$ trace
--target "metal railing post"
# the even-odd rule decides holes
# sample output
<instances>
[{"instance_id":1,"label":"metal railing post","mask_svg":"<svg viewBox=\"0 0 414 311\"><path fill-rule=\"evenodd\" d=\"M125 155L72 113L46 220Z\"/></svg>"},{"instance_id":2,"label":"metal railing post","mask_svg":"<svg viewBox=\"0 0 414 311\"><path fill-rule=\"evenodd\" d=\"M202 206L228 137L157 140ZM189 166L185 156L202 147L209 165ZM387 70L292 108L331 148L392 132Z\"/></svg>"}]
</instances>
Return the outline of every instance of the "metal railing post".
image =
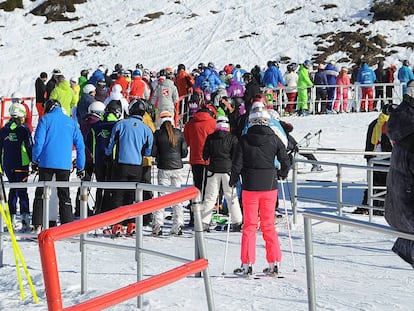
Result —
<instances>
[{"instance_id":1,"label":"metal railing post","mask_svg":"<svg viewBox=\"0 0 414 311\"><path fill-rule=\"evenodd\" d=\"M196 259L201 259L199 258L207 259L207 253L204 241L203 232L203 227L201 217L202 201L201 203L202 194L200 193L196 201L192 203L192 206L194 214L194 225L195 239ZM208 306L208 310L212 311L215 310L212 290L210 276L208 267L203 271L203 275L205 287ZM196 277L200 277L200 275L196 273Z\"/></svg>"},{"instance_id":2,"label":"metal railing post","mask_svg":"<svg viewBox=\"0 0 414 311\"><path fill-rule=\"evenodd\" d=\"M81 263L81 294L84 294L87 290L87 249L85 243L86 233L80 234L80 241ZM80 193L80 218L83 219L87 218L88 214L88 187L83 186L81 182Z\"/></svg>"},{"instance_id":3,"label":"metal railing post","mask_svg":"<svg viewBox=\"0 0 414 311\"><path fill-rule=\"evenodd\" d=\"M311 89L310 103L310 107L313 115L317 114L316 113L316 89L317 88L313 87Z\"/></svg>"},{"instance_id":4,"label":"metal railing post","mask_svg":"<svg viewBox=\"0 0 414 311\"><path fill-rule=\"evenodd\" d=\"M367 175L367 203L369 206L373 206L373 170L368 170ZM369 210L368 208L369 217L369 221L372 222L373 218L373 210L371 207ZM374 167L374 165L370 158L370 160L368 162L368 166L373 167Z\"/></svg>"},{"instance_id":5,"label":"metal railing post","mask_svg":"<svg viewBox=\"0 0 414 311\"><path fill-rule=\"evenodd\" d=\"M293 194L291 199L292 203L292 221L295 226L297 223L297 204L298 184L297 186L298 178L298 162L295 161L295 158L293 161L293 166L292 185L292 192Z\"/></svg>"},{"instance_id":6,"label":"metal railing post","mask_svg":"<svg viewBox=\"0 0 414 311\"><path fill-rule=\"evenodd\" d=\"M342 168L340 164L338 162L337 165L337 208L337 212L339 216L342 216L342 209L343 207L342 202L343 198L342 179ZM341 232L342 230L341 226L339 223L338 231Z\"/></svg>"},{"instance_id":7,"label":"metal railing post","mask_svg":"<svg viewBox=\"0 0 414 311\"><path fill-rule=\"evenodd\" d=\"M137 265L137 281L141 281L143 278L143 254L141 250L143 247L143 216L139 216L135 218L136 224L136 241L135 258ZM135 202L143 202L143 190L139 188L139 183L137 183L135 191ZM137 309L138 307L141 311L143 307L143 302L144 298L142 294L141 296L137 296Z\"/></svg>"},{"instance_id":8,"label":"metal railing post","mask_svg":"<svg viewBox=\"0 0 414 311\"><path fill-rule=\"evenodd\" d=\"M42 230L48 229L49 227L49 216L50 212L49 210L50 206L51 188L50 186L46 186L46 184L44 181L43 193L43 197L42 195L43 201L42 205L43 207L43 226Z\"/></svg>"},{"instance_id":9,"label":"metal railing post","mask_svg":"<svg viewBox=\"0 0 414 311\"><path fill-rule=\"evenodd\" d=\"M308 304L308 311L316 311L316 297L315 288L314 269L313 250L312 225L310 217L304 217L304 223L305 245L306 264L307 282Z\"/></svg>"}]
</instances>

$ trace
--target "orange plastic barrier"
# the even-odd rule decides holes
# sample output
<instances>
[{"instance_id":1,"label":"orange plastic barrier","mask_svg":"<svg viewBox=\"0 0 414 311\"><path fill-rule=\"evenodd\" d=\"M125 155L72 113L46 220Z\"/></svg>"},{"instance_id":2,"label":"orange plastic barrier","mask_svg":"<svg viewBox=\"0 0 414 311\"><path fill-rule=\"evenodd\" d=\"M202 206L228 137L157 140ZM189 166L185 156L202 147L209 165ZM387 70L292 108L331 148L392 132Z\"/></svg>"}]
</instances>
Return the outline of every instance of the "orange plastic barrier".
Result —
<instances>
[{"instance_id":1,"label":"orange plastic barrier","mask_svg":"<svg viewBox=\"0 0 414 311\"><path fill-rule=\"evenodd\" d=\"M126 219L131 218L150 213L156 210L182 202L197 197L199 193L198 189L192 186L185 189L150 200L121 207L114 210L74 222L69 223L43 231L38 235L38 241L48 306L48 311L75 310L101 310L123 301L140 295L144 293L171 283L192 274L205 270L208 266L207 260L203 259L192 261L176 268L163 273L135 283L76 305L63 309L60 284L58 272L58 265L55 250L55 241L75 236L101 227L120 222Z\"/></svg>"}]
</instances>

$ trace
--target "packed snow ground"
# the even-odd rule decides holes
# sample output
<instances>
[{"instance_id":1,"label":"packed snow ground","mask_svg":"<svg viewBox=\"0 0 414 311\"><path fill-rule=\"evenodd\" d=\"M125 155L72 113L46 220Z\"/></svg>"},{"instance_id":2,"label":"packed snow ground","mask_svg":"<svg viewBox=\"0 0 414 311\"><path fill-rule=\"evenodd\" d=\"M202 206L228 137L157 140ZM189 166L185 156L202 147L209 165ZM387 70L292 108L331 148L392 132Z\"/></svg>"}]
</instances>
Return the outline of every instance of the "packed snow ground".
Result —
<instances>
[{"instance_id":1,"label":"packed snow ground","mask_svg":"<svg viewBox=\"0 0 414 311\"><path fill-rule=\"evenodd\" d=\"M0 12L0 50L4 56L0 60L3 73L0 77L0 96L10 96L12 92L19 91L25 96L34 96L34 80L41 71L51 72L53 68L60 68L66 77L77 76L82 68L95 69L101 62L111 68L120 61L126 68L133 68L137 62L152 70L184 63L190 70L199 63L213 61L220 68L229 62L241 64L249 70L254 64L265 65L266 61L288 55L297 63L309 58L318 48L313 44L318 34L333 31L357 30L351 24L361 19L369 19L368 10L372 1L364 0L343 1L317 0L304 1L296 0L281 2L277 8L269 2L213 1L138 1L117 0L107 1L89 0L86 4L78 5L75 15L80 17L80 21L45 24L45 18L24 14L42 1L23 0L26 9L8 13ZM414 303L412 288L414 281L411 268L390 251L394 238L385 235L346 227L339 234L337 225L319 222L313 224L317 306L318 310L411 310ZM307 291L302 217L299 222L292 230L294 262L290 252L286 223L277 224L283 253L282 269L285 279L241 280L222 278L225 240L225 232L205 234L216 310L307 310ZM57 249L64 306L68 306L133 282L136 278L136 265L133 252L88 246L89 257L88 293L80 296L80 256L78 243L59 242ZM294 135L298 140L310 131L315 132L322 128L321 136L312 139L310 146L364 150L367 125L376 117L377 113L284 118L295 125ZM37 243L31 242L19 242L40 300L36 306L31 299L29 289L25 286L27 299L21 302L10 241L6 240L4 255L4 265L0 270L0 310L46 310L47 306ZM144 296L144 310L207 310L203 280L191 277ZM172 238L160 239L146 237L143 244L147 248L167 251L180 256L192 258L194 253L194 238ZM400 23L380 22L366 26L367 30L383 32L391 43L410 41L408 28L412 22L412 16ZM174 266L175 262L144 255L144 272L147 277ZM240 233L231 233L226 273L239 266ZM318 159L325 161L365 164L363 157L356 155L317 155ZM300 175L303 183L306 179L335 180L336 172L324 165L325 173ZM357 184L366 182L366 174L362 171L347 170L344 174L344 181ZM298 208L335 213L335 207L300 201ZM263 241L258 233L256 271L265 268ZM411 50L395 47L400 53L386 60L386 64L406 59L414 60ZM362 201L362 189L353 189L343 194L346 201L358 204ZM89 48L86 40L95 30L101 33L90 39L110 43L106 48ZM335 192L326 188L305 190L310 194L335 199ZM166 12L159 18L145 24L138 24L144 15L158 11ZM110 310L135 310L137 302L133 299ZM58 57L59 53L74 48L79 50L77 57ZM112 243L133 244L133 239L116 239ZM328 10L321 10L321 5L335 3L338 7ZM99 26L69 32L93 22ZM283 12L299 7L303 8L289 15ZM346 216L364 220L369 217L346 214ZM385 223L383 217L374 217L374 222ZM188 166L183 171L183 181L187 180ZM281 204L291 212L290 201ZM199 16L188 18L193 12ZM288 200L291 192L285 190ZM239 37L250 35L245 40ZM331 59L340 59L339 54ZM33 190L29 195L33 201ZM316 24L317 19L325 22Z\"/></svg>"}]
</instances>

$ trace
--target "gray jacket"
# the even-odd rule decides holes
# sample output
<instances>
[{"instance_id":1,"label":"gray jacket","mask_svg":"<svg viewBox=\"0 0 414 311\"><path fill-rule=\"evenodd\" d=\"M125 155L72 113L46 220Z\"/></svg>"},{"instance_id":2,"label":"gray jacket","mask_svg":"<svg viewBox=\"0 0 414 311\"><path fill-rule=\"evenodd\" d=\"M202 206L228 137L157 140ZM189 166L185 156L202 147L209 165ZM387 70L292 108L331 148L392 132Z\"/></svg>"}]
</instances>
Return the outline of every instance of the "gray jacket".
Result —
<instances>
[{"instance_id":1,"label":"gray jacket","mask_svg":"<svg viewBox=\"0 0 414 311\"><path fill-rule=\"evenodd\" d=\"M178 91L176 86L175 86L173 81L169 79L165 79L162 83L158 85L156 89L153 97L151 100L151 102L154 107L158 106L158 111L159 113L163 111L168 111L174 114L175 103L179 100Z\"/></svg>"}]
</instances>

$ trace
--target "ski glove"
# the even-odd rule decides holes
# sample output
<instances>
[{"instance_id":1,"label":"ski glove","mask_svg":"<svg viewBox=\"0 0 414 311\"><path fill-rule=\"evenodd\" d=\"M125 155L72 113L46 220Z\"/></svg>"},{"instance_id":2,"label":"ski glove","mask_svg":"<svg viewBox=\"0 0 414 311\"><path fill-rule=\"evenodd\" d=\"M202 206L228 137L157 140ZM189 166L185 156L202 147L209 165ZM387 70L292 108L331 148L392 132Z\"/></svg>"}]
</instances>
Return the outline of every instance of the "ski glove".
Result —
<instances>
[{"instance_id":1,"label":"ski glove","mask_svg":"<svg viewBox=\"0 0 414 311\"><path fill-rule=\"evenodd\" d=\"M33 174L37 173L39 169L38 164L37 162L32 162L31 165L31 173Z\"/></svg>"},{"instance_id":2,"label":"ski glove","mask_svg":"<svg viewBox=\"0 0 414 311\"><path fill-rule=\"evenodd\" d=\"M84 170L80 170L78 168L76 174L79 179L84 180L86 176L86 171Z\"/></svg>"},{"instance_id":3,"label":"ski glove","mask_svg":"<svg viewBox=\"0 0 414 311\"><path fill-rule=\"evenodd\" d=\"M285 180L287 177L288 176L283 174L279 171L278 170L277 175L278 179L281 180Z\"/></svg>"},{"instance_id":4,"label":"ski glove","mask_svg":"<svg viewBox=\"0 0 414 311\"><path fill-rule=\"evenodd\" d=\"M231 174L229 181L229 185L231 188L236 187L238 180L238 175L234 174Z\"/></svg>"}]
</instances>

